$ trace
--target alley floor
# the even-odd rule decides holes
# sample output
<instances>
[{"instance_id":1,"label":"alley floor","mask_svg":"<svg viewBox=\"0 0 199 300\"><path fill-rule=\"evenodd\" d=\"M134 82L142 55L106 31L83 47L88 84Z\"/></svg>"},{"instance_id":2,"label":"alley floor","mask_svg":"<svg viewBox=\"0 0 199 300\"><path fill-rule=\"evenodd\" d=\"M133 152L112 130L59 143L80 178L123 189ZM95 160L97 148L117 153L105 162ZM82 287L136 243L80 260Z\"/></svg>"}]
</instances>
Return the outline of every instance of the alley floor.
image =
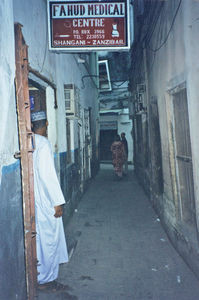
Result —
<instances>
[{"instance_id":1,"label":"alley floor","mask_svg":"<svg viewBox=\"0 0 199 300\"><path fill-rule=\"evenodd\" d=\"M38 296L38 300L59 300L63 299L94 300L145 300L149 299L158 300L199 300L199 281L176 252L169 241L162 227L160 222L144 192L138 183L131 167L128 176L121 181L115 181L111 165L101 165L101 170L91 184L81 200L67 228L67 238L71 256L69 263L60 266L59 281L69 287L66 291L58 294L47 294L41 291Z\"/></svg>"}]
</instances>

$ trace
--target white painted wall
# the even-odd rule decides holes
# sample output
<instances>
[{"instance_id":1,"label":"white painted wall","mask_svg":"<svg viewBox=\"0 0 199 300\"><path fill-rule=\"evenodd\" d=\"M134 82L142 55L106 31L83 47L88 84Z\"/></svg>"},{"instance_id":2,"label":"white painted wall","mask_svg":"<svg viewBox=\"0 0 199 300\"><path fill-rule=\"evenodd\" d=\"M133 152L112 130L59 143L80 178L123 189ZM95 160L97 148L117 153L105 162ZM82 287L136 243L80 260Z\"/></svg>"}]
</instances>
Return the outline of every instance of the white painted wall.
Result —
<instances>
[{"instance_id":1,"label":"white painted wall","mask_svg":"<svg viewBox=\"0 0 199 300\"><path fill-rule=\"evenodd\" d=\"M1 171L3 166L9 165L16 162L13 156L18 149L18 144L17 121L16 115L15 92L14 84L15 70L15 62L14 39L14 26L12 4L12 0L2 0L0 3L0 17L1 21L0 38L0 100L1 98L0 105L0 180L1 178Z\"/></svg>"},{"instance_id":2,"label":"white painted wall","mask_svg":"<svg viewBox=\"0 0 199 300\"><path fill-rule=\"evenodd\" d=\"M159 114L161 137L163 171L164 183L164 190L165 194L169 199L173 199L173 194L170 170L170 164L168 164L169 152L169 144L168 127L167 112L166 110L167 104L166 100L168 95L168 89L175 87L177 84L182 83L185 79L185 59L183 35L183 17L182 10L180 10L175 20L175 24L167 42L156 54L153 61L154 56L150 50L147 51L148 58L147 65L149 72L148 81L149 79L149 99L154 96L157 97ZM176 3L172 3L169 1L165 3L165 11L167 9L168 19L162 18L159 25L162 29L171 27L170 20L173 15L177 5ZM156 30L151 41L150 46L155 49L159 47L163 41L165 34L163 34L160 40L161 35Z\"/></svg>"},{"instance_id":3,"label":"white painted wall","mask_svg":"<svg viewBox=\"0 0 199 300\"><path fill-rule=\"evenodd\" d=\"M89 74L84 64L79 64L77 60L78 54L58 54L48 51L47 16L47 2L43 0L14 0L2 0L0 3L0 17L1 21L0 38L0 99L1 97L0 106L0 179L2 167L15 163L16 161L13 156L18 149L18 140L17 121L15 91L14 81L15 77L15 57L14 34L14 22L22 24L22 32L27 45L28 45L29 62L30 66L55 84L57 88L57 98L58 108L54 110L54 92L52 88L46 85L47 112L49 121L48 136L53 145L54 151L65 152L67 148L66 143L65 109L64 98L64 84L74 83L80 90L80 100L82 108L92 107L93 121L94 119L93 132L95 135L95 121L98 117L98 92L93 82L90 78L86 78L83 87L82 77ZM77 123L75 120L74 131L73 149L78 147Z\"/></svg>"},{"instance_id":4,"label":"white painted wall","mask_svg":"<svg viewBox=\"0 0 199 300\"><path fill-rule=\"evenodd\" d=\"M189 117L191 136L192 153L193 167L194 178L195 192L195 198L197 217L197 223L199 228L199 154L199 120L198 116L199 108L199 102L198 98L199 92L198 93L199 70L198 58L199 54L199 45L198 41L199 23L198 19L199 13L199 1L193 1L193 0L188 3L185 0L184 5L184 20L185 18L184 27L184 32L185 54L186 73L187 83L188 102L189 112Z\"/></svg>"},{"instance_id":5,"label":"white painted wall","mask_svg":"<svg viewBox=\"0 0 199 300\"><path fill-rule=\"evenodd\" d=\"M55 152L57 151L57 127L56 125L57 121L56 110L54 109L55 101L55 97L53 88L49 86L47 86L46 91L46 108L48 119L48 138L52 145L54 153Z\"/></svg>"},{"instance_id":6,"label":"white painted wall","mask_svg":"<svg viewBox=\"0 0 199 300\"><path fill-rule=\"evenodd\" d=\"M26 42L28 46L30 66L45 76L57 86L57 101L58 107L54 113L51 105L47 103L47 111L51 120L49 127L49 137L55 147L56 144L58 152L65 152L67 148L66 143L65 107L64 98L64 84L69 84L74 83L80 90L80 98L81 106L85 108L91 106L94 117L97 113L97 90L94 85L92 80L86 77L83 88L82 77L89 74L84 64L79 64L77 60L78 54L59 53L59 54L48 51L47 13L47 1L35 0L16 0L13 1L14 9L14 21L21 23L23 27L22 31ZM50 95L48 90L49 102L53 100L52 95ZM56 120L56 129L50 124ZM77 141L74 141L74 145L77 145ZM77 135L75 135L75 139L77 139Z\"/></svg>"},{"instance_id":7,"label":"white painted wall","mask_svg":"<svg viewBox=\"0 0 199 300\"><path fill-rule=\"evenodd\" d=\"M168 199L173 199L173 195L169 159L169 138L168 131L169 129L168 110L172 120L172 98L168 95L168 90L174 88L186 81L189 114L193 167L194 182L195 188L195 199L197 215L197 222L199 227L199 161L198 157L199 141L199 122L198 113L199 109L198 92L199 70L198 58L199 48L198 38L199 26L198 18L199 14L199 1L190 0L188 1L183 1L174 23L172 30L166 43L160 50L156 52L154 63L153 61L151 51L147 51L148 57L147 65L149 71L149 98L156 95L158 102L162 148L163 171L164 183L164 193ZM177 6L177 2L167 1L165 3L167 11L167 19L161 19L161 27L169 29L171 25L171 16L173 16ZM154 34L150 44L151 49L159 46L164 39L159 40L160 35L157 30ZM174 211L169 212L167 206L167 214L173 217L172 223L175 220ZM172 200L169 209L172 209Z\"/></svg>"}]
</instances>

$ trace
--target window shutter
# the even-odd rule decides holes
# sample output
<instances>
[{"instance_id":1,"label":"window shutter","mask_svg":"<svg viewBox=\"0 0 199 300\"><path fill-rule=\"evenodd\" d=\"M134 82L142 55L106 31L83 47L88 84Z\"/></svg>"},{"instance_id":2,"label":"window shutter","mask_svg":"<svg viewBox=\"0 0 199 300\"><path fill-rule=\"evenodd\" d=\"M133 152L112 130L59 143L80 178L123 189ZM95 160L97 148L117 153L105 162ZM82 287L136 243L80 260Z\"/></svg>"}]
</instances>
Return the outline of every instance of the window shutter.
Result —
<instances>
[{"instance_id":1,"label":"window shutter","mask_svg":"<svg viewBox=\"0 0 199 300\"><path fill-rule=\"evenodd\" d=\"M110 78L108 63L107 59L102 61L98 61L99 75L99 86L100 92L104 92L111 91L112 89Z\"/></svg>"},{"instance_id":2,"label":"window shutter","mask_svg":"<svg viewBox=\"0 0 199 300\"><path fill-rule=\"evenodd\" d=\"M65 112L66 114L70 114L74 115L75 113L75 107L74 100L75 102L74 95L74 85L70 84L66 84L65 86L64 84L64 90L65 106Z\"/></svg>"}]
</instances>

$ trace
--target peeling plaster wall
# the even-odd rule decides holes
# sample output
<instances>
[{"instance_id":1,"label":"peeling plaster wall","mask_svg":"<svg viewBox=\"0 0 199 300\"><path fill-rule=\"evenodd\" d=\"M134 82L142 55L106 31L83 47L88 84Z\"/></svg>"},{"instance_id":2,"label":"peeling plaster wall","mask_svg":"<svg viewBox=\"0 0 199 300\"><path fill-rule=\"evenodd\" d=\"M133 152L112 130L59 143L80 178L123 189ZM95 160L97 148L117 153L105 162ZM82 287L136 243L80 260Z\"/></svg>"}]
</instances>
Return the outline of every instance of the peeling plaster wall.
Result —
<instances>
[{"instance_id":1,"label":"peeling plaster wall","mask_svg":"<svg viewBox=\"0 0 199 300\"><path fill-rule=\"evenodd\" d=\"M21 190L20 169L19 160L16 163L9 166L4 166L2 169L2 179L0 189L1 200L0 225L1 236L0 243L0 292L0 299L7 299L12 300L17 299L26 300L26 290L24 252L24 241L23 224L22 207Z\"/></svg>"},{"instance_id":2,"label":"peeling plaster wall","mask_svg":"<svg viewBox=\"0 0 199 300\"><path fill-rule=\"evenodd\" d=\"M149 74L149 94L148 96L151 102L151 97L157 97L159 114L160 126L162 149L162 159L164 174L164 192L168 198L172 199L172 187L170 171L170 164L168 164L169 152L169 145L167 115L166 98L168 95L167 91L172 83L172 88L176 85L183 82L184 78L180 78L185 71L185 54L184 50L183 29L183 15L182 10L180 10L176 19L175 24L168 40L165 47L162 47L161 50L156 53L154 64L152 69L150 68L152 60L152 56L149 50L148 53L148 70L152 71ZM172 17L177 6L167 1L165 10L167 11L167 18L163 19L161 24L163 28L169 28L171 20L171 15ZM164 38L160 39L156 31L151 42L152 48L158 47L161 43ZM172 82L176 80L175 84Z\"/></svg>"},{"instance_id":3,"label":"peeling plaster wall","mask_svg":"<svg viewBox=\"0 0 199 300\"><path fill-rule=\"evenodd\" d=\"M1 76L0 85L0 169L0 202L1 206L0 215L0 233L1 231L0 248L0 299L7 299L11 300L16 299L26 300L25 272L24 259L23 223L22 212L21 184L20 167L20 163L14 159L13 155L18 149L18 142L17 121L15 95L14 79L15 75L15 60L13 6L11 0L2 0L0 3L0 17L1 21L0 40L0 72Z\"/></svg>"},{"instance_id":4,"label":"peeling plaster wall","mask_svg":"<svg viewBox=\"0 0 199 300\"><path fill-rule=\"evenodd\" d=\"M0 107L1 105L0 114L1 129L0 140L0 175L1 173L1 169L3 165L8 165L16 162L13 155L18 148L17 121L16 115L15 94L14 86L15 68L14 36L14 27L12 5L12 0L2 0L0 6L1 29L0 32L0 72L1 76L0 85L0 100L1 98Z\"/></svg>"},{"instance_id":5,"label":"peeling plaster wall","mask_svg":"<svg viewBox=\"0 0 199 300\"><path fill-rule=\"evenodd\" d=\"M172 20L178 4L176 1L166 1L163 8L165 13L163 18L161 18L161 27L157 26L149 45L146 51L148 78L148 100L151 104L156 98L158 106L161 138L163 180L164 182L164 191L163 195L157 195L151 189L151 199L156 209L161 216L162 221L173 243L178 250L197 275L199 276L198 238L197 233L199 221L199 161L198 157L199 141L199 122L198 113L199 109L198 92L199 69L198 64L198 57L199 49L198 38L199 24L198 20L199 14L199 1L190 0L182 2L168 39L162 47L157 52L152 52L151 49L159 48L170 28ZM188 109L190 130L192 155L194 184L197 228L192 227L187 225L179 215L179 205L180 201L176 186L176 169L174 155L175 140L172 134L172 124L174 120L172 97L168 92L174 88L186 82ZM151 146L150 152L153 152L153 144Z\"/></svg>"},{"instance_id":6,"label":"peeling plaster wall","mask_svg":"<svg viewBox=\"0 0 199 300\"><path fill-rule=\"evenodd\" d=\"M184 7L184 16L186 20L184 27L185 51L186 74L187 82L188 103L189 109L189 119L191 135L192 152L193 168L194 175L195 195L195 199L197 215L196 214L198 227L199 230L199 161L198 157L199 141L199 121L198 114L199 110L198 91L199 70L198 61L199 45L198 41L199 23L199 1L192 1L188 4L185 0Z\"/></svg>"}]
</instances>

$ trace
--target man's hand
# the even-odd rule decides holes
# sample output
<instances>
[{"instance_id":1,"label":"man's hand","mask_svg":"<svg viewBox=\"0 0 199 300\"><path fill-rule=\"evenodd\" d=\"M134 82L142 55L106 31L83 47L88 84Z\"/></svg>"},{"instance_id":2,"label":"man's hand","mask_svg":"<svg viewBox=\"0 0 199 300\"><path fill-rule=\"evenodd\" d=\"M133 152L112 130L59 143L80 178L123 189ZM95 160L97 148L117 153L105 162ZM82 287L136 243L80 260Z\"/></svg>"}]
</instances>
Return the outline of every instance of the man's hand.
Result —
<instances>
[{"instance_id":1,"label":"man's hand","mask_svg":"<svg viewBox=\"0 0 199 300\"><path fill-rule=\"evenodd\" d=\"M54 213L55 218L58 218L62 216L63 212L62 206L60 204L59 206L56 206L54 207L55 211L55 215Z\"/></svg>"}]
</instances>

